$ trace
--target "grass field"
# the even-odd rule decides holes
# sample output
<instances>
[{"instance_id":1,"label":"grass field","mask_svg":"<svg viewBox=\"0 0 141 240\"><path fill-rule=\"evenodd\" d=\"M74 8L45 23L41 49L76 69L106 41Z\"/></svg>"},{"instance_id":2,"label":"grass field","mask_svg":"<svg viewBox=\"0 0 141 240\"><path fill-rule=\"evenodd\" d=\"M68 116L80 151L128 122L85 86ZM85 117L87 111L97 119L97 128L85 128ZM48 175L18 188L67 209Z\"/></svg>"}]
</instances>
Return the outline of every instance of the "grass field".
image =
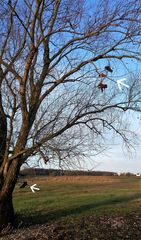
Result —
<instances>
[{"instance_id":1,"label":"grass field","mask_svg":"<svg viewBox=\"0 0 141 240\"><path fill-rule=\"evenodd\" d=\"M8 235L3 234L0 240L45 240L121 240L137 240L141 239L141 177L121 177L115 176L111 177L91 176L61 176L59 177L37 177L26 179L20 179L16 186L14 193L14 205L17 215L17 228ZM37 184L37 186L41 189L35 193L32 193L29 187L22 189L19 188L20 184L27 179L29 185Z\"/></svg>"},{"instance_id":2,"label":"grass field","mask_svg":"<svg viewBox=\"0 0 141 240\"><path fill-rule=\"evenodd\" d=\"M15 209L18 214L22 214L22 220L25 225L30 225L38 223L51 222L55 220L60 220L64 219L68 221L70 217L80 219L82 216L95 215L97 216L102 214L111 215L124 215L131 212L136 211L140 208L141 200L141 177L121 177L115 176L111 177L107 176L62 176L60 177L38 177L26 179L29 185L36 184L40 189L40 191L36 191L36 193L32 193L29 187L23 189L19 189L19 185L22 180L17 184L14 194L14 205Z\"/></svg>"}]
</instances>

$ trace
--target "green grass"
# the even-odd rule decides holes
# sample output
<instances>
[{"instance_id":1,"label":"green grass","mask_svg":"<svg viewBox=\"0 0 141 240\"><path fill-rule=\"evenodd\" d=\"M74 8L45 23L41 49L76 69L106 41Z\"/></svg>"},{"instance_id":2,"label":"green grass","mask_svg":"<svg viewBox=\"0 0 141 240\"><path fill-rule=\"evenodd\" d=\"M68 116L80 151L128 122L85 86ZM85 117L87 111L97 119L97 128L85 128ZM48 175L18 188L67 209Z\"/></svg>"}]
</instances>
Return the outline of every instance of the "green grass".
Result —
<instances>
[{"instance_id":1,"label":"green grass","mask_svg":"<svg viewBox=\"0 0 141 240\"><path fill-rule=\"evenodd\" d=\"M32 193L29 187L23 189L19 189L18 183L14 192L14 205L15 211L19 214L23 215L23 221L33 223L37 223L48 222L56 220L66 219L67 222L70 217L79 218L83 216L105 214L119 215L123 215L135 211L139 208L141 201L141 178L135 177L85 177L47 177L28 179L30 185L36 183L40 190L35 193Z\"/></svg>"}]
</instances>

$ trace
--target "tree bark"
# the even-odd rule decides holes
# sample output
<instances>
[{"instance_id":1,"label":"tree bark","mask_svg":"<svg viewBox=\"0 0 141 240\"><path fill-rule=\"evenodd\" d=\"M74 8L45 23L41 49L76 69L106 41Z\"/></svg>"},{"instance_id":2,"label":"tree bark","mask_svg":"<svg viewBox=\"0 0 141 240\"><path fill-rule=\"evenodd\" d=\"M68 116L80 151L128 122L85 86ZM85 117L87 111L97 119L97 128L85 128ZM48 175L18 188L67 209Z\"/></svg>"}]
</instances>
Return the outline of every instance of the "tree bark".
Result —
<instances>
[{"instance_id":1,"label":"tree bark","mask_svg":"<svg viewBox=\"0 0 141 240\"><path fill-rule=\"evenodd\" d=\"M9 224L12 225L14 224L14 211L12 199L12 194L8 194L5 198L0 199L0 231L4 228L8 226Z\"/></svg>"},{"instance_id":2,"label":"tree bark","mask_svg":"<svg viewBox=\"0 0 141 240\"><path fill-rule=\"evenodd\" d=\"M19 160L22 160L20 159L14 159L9 167L8 171L5 178L2 177L2 174L0 178L1 183L0 194L0 231L9 225L13 226L15 218L14 215L14 211L12 199L12 195L15 185L16 184L20 168L20 165Z\"/></svg>"},{"instance_id":3,"label":"tree bark","mask_svg":"<svg viewBox=\"0 0 141 240\"><path fill-rule=\"evenodd\" d=\"M1 87L4 75L3 76L3 71L0 65L0 166L1 166L3 161L6 147L7 130L7 121L5 113L3 108L2 99Z\"/></svg>"}]
</instances>

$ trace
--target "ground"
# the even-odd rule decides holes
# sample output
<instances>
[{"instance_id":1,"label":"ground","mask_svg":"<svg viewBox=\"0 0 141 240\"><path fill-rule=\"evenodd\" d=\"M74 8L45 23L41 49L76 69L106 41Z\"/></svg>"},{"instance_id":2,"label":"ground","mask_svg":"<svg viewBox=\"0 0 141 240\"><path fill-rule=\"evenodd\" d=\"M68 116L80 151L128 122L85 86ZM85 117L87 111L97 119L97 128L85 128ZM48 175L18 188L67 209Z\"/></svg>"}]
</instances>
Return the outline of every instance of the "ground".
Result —
<instances>
[{"instance_id":1,"label":"ground","mask_svg":"<svg viewBox=\"0 0 141 240\"><path fill-rule=\"evenodd\" d=\"M36 184L41 190L33 194L29 187L23 189L19 189L22 179L17 185L14 194L14 204L17 215L17 228L12 231L9 235L3 235L0 239L3 240L18 239L31 240L35 239L72 240L70 239L78 240L82 239L83 240L103 240L101 239L110 240L122 239L141 240L141 194L140 190L141 186L141 177L120 177L116 176L110 177L78 176L72 177L63 176L61 177L38 177L27 179L29 185Z\"/></svg>"}]
</instances>

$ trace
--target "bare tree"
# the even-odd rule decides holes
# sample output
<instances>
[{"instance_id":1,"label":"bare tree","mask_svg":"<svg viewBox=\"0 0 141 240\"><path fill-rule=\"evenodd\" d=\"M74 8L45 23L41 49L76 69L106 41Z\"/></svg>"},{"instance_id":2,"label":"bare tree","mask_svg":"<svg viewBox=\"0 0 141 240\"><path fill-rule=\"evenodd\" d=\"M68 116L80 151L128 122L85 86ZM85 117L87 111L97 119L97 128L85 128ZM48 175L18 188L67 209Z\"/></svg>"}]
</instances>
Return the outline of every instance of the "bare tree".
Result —
<instances>
[{"instance_id":1,"label":"bare tree","mask_svg":"<svg viewBox=\"0 0 141 240\"><path fill-rule=\"evenodd\" d=\"M138 77L130 76L129 82L130 88L120 92L116 83L116 74L120 72L120 68L124 75L128 68L126 61L132 59L136 62L141 60L140 52L141 32L141 2L137 0L116 1L112 3L108 0L100 0L97 5L93 4L89 5L83 1L61 0L23 0L23 5L20 0L6 1L2 0L0 4L0 98L0 217L0 229L14 221L14 213L12 201L12 194L20 168L30 156L39 155L46 162L56 157L68 164L80 155L92 154L100 151L104 143L105 133L110 130L118 134L127 143L129 133L122 120L122 116L128 111L141 111L141 90Z\"/></svg>"}]
</instances>

